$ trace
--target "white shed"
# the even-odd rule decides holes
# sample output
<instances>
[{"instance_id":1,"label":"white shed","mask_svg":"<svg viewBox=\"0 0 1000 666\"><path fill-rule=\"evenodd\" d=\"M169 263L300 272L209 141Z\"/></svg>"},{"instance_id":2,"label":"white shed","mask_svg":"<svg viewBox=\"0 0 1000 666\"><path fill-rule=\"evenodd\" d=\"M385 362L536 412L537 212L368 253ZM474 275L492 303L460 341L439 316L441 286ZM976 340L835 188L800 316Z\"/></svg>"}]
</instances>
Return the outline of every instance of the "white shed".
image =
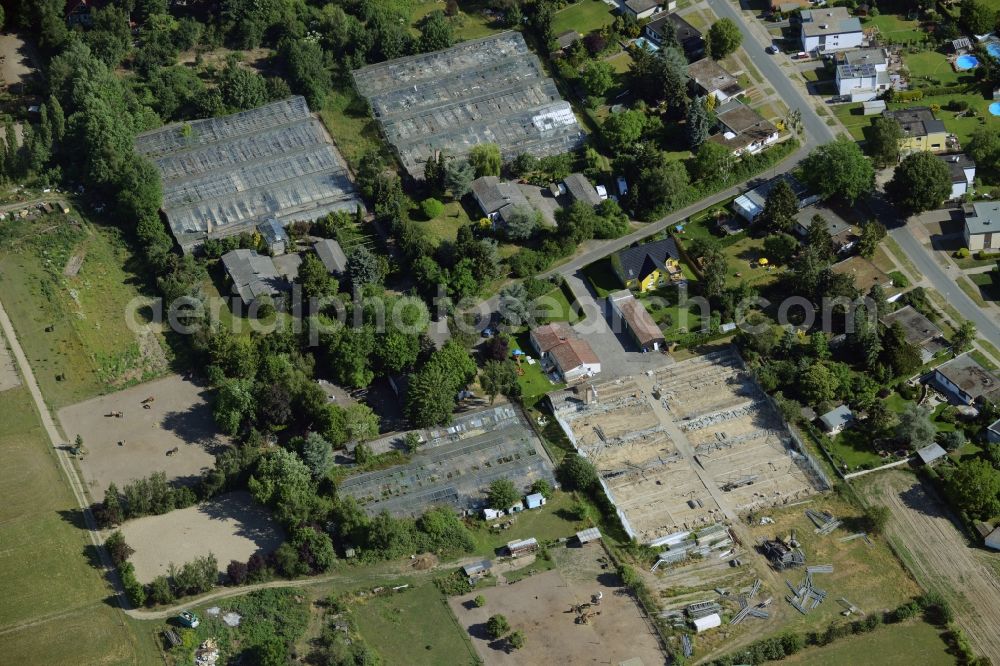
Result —
<instances>
[{"instance_id":1,"label":"white shed","mask_svg":"<svg viewBox=\"0 0 1000 666\"><path fill-rule=\"evenodd\" d=\"M1000 527L998 527L985 537L984 542L986 546L992 549L996 550L1000 550Z\"/></svg>"},{"instance_id":2,"label":"white shed","mask_svg":"<svg viewBox=\"0 0 1000 666\"><path fill-rule=\"evenodd\" d=\"M539 508L546 503L545 497L540 493L534 493L526 496L525 501L528 509L532 509Z\"/></svg>"},{"instance_id":3,"label":"white shed","mask_svg":"<svg viewBox=\"0 0 1000 666\"><path fill-rule=\"evenodd\" d=\"M717 612L703 617L694 619L693 622L696 632L701 633L707 630L718 627L722 624L720 615Z\"/></svg>"}]
</instances>

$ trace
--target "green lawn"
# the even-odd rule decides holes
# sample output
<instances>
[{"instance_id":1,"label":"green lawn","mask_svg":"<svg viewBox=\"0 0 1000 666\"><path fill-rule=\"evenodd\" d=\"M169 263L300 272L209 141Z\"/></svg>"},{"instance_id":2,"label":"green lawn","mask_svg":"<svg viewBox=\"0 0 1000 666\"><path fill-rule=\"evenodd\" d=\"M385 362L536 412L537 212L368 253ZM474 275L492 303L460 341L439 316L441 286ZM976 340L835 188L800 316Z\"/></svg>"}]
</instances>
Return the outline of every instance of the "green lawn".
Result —
<instances>
[{"instance_id":1,"label":"green lawn","mask_svg":"<svg viewBox=\"0 0 1000 666\"><path fill-rule=\"evenodd\" d=\"M112 591L89 560L93 555L77 505L64 479L26 388L17 388L0 393L0 413L4 414L0 438L0 454L5 462L0 471L0 484L6 500L0 508L0 569L3 573L4 602L0 607L0 652L7 663L65 664L102 663L155 663L159 658L150 637L135 633L121 622L118 612L105 602ZM27 623L37 623L17 629Z\"/></svg>"},{"instance_id":2,"label":"green lawn","mask_svg":"<svg viewBox=\"0 0 1000 666\"><path fill-rule=\"evenodd\" d=\"M600 0L579 0L574 4L569 5L555 14L552 26L553 34L558 35L569 30L574 30L583 35L611 24L614 19L609 6Z\"/></svg>"},{"instance_id":3,"label":"green lawn","mask_svg":"<svg viewBox=\"0 0 1000 666\"><path fill-rule=\"evenodd\" d=\"M890 14L883 14L876 17L868 17L863 19L863 24L865 28L877 26L882 36L895 43L921 42L927 34L920 29L918 21L911 21L899 16Z\"/></svg>"},{"instance_id":4,"label":"green lawn","mask_svg":"<svg viewBox=\"0 0 1000 666\"><path fill-rule=\"evenodd\" d=\"M461 203L457 201L447 201L442 214L430 220L426 220L418 207L410 211L410 217L417 225L425 229L431 237L439 243L443 241L454 242L457 237L458 228L470 224L470 218Z\"/></svg>"},{"instance_id":5,"label":"green lawn","mask_svg":"<svg viewBox=\"0 0 1000 666\"><path fill-rule=\"evenodd\" d=\"M834 114L841 122L845 126L852 138L859 141L864 140L864 129L870 126L873 116L864 116L862 112L863 107L861 103L853 103L849 104L839 104L832 107Z\"/></svg>"},{"instance_id":6,"label":"green lawn","mask_svg":"<svg viewBox=\"0 0 1000 666\"><path fill-rule=\"evenodd\" d=\"M572 521L564 517L575 501L572 494L555 490L551 499L542 508L518 512L512 519L515 523L508 529L499 531L489 529L484 522L481 527L472 529L476 545L475 554L493 558L496 550L505 546L509 541L534 537L540 542L553 541L563 537L571 536L586 526L583 522Z\"/></svg>"},{"instance_id":7,"label":"green lawn","mask_svg":"<svg viewBox=\"0 0 1000 666\"><path fill-rule=\"evenodd\" d=\"M557 321L563 321L573 325L580 320L580 316L574 308L574 304L570 300L569 288L560 286L541 296L537 302L539 312L537 313L536 320L540 325Z\"/></svg>"},{"instance_id":8,"label":"green lawn","mask_svg":"<svg viewBox=\"0 0 1000 666\"><path fill-rule=\"evenodd\" d=\"M499 31L499 28L492 27L491 20L482 12L486 5L481 2L462 2L457 16L451 18L454 36L456 41L464 41L484 37ZM436 10L444 11L444 4L433 0L425 0L414 4L411 16L411 34L419 36L418 24L427 15Z\"/></svg>"},{"instance_id":9,"label":"green lawn","mask_svg":"<svg viewBox=\"0 0 1000 666\"><path fill-rule=\"evenodd\" d=\"M910 666L914 664L948 664L955 663L940 635L940 630L922 621L916 620L900 625L887 625L871 633L839 639L827 646L806 649L791 657L786 658L780 663L792 666L798 665L819 666L844 666L848 664L871 663L873 655L878 655L879 666Z\"/></svg>"},{"instance_id":10,"label":"green lawn","mask_svg":"<svg viewBox=\"0 0 1000 666\"><path fill-rule=\"evenodd\" d=\"M954 70L946 55L932 50L913 53L904 53L902 58L913 79L914 87L918 87L922 84L936 85L952 85L960 82L960 76L964 81L974 82L976 76L965 73L960 73Z\"/></svg>"},{"instance_id":11,"label":"green lawn","mask_svg":"<svg viewBox=\"0 0 1000 666\"><path fill-rule=\"evenodd\" d=\"M876 467L886 462L874 452L870 435L856 428L848 428L833 438L828 446L829 450L839 464L846 464L851 472L862 465Z\"/></svg>"},{"instance_id":12,"label":"green lawn","mask_svg":"<svg viewBox=\"0 0 1000 666\"><path fill-rule=\"evenodd\" d=\"M970 275L969 278L978 288L982 298L987 301L995 301L1000 300L1000 287L996 283L996 273L990 272L978 273Z\"/></svg>"},{"instance_id":13,"label":"green lawn","mask_svg":"<svg viewBox=\"0 0 1000 666\"><path fill-rule=\"evenodd\" d=\"M119 230L85 223L73 226L63 214L54 214L31 220L7 220L0 222L0 286L3 290L3 302L49 404L57 408L164 373L168 359L159 334L151 333L140 335L129 328L130 306L141 296L138 287L144 278L128 271L135 264ZM71 256L84 258L77 275L68 277L62 273ZM137 303L137 323L146 323L142 316ZM75 211L68 217L80 220Z\"/></svg>"},{"instance_id":14,"label":"green lawn","mask_svg":"<svg viewBox=\"0 0 1000 666\"><path fill-rule=\"evenodd\" d=\"M361 157L370 150L377 150L387 157L389 153L379 134L377 123L371 118L367 105L354 91L353 87L347 80L335 83L334 89L326 95L323 108L319 112L320 117L344 158L352 169L356 170Z\"/></svg>"},{"instance_id":15,"label":"green lawn","mask_svg":"<svg viewBox=\"0 0 1000 666\"><path fill-rule=\"evenodd\" d=\"M384 664L433 665L468 664L477 663L477 658L471 643L453 616L442 593L429 581L412 588L390 595L360 599L351 605L351 610L359 630L366 642L380 654Z\"/></svg>"},{"instance_id":16,"label":"green lawn","mask_svg":"<svg viewBox=\"0 0 1000 666\"><path fill-rule=\"evenodd\" d=\"M624 287L618 278L613 269L609 258L604 258L583 268L584 274L590 282L599 298L604 298L610 293L623 289Z\"/></svg>"},{"instance_id":17,"label":"green lawn","mask_svg":"<svg viewBox=\"0 0 1000 666\"><path fill-rule=\"evenodd\" d=\"M522 361L520 365L521 373L518 380L521 388L523 402L529 407L533 405L547 393L564 388L566 384L552 383L542 370L540 361L535 357L535 363L531 364ZM534 358L535 352L531 346L527 329L516 336L516 342L522 351Z\"/></svg>"},{"instance_id":18,"label":"green lawn","mask_svg":"<svg viewBox=\"0 0 1000 666\"><path fill-rule=\"evenodd\" d=\"M695 304L679 304L680 291L674 286L669 286L644 296L640 300L655 322L662 328L667 339L675 338L685 332L695 332L700 331L703 323L702 314L702 309Z\"/></svg>"},{"instance_id":19,"label":"green lawn","mask_svg":"<svg viewBox=\"0 0 1000 666\"><path fill-rule=\"evenodd\" d=\"M956 135L963 146L967 144L974 130L985 125L995 126L1000 124L1000 117L996 117L989 114L988 109L990 102L980 94L973 92L969 93L925 97L921 100L912 103L902 104L894 103L889 106L894 109L910 106L929 106L938 105L941 109L935 112L935 117L943 121L947 130ZM970 108L977 112L978 117L957 117L957 113L949 111L945 108L951 100L963 100L967 102Z\"/></svg>"},{"instance_id":20,"label":"green lawn","mask_svg":"<svg viewBox=\"0 0 1000 666\"><path fill-rule=\"evenodd\" d=\"M633 62L631 56L626 52L622 52L606 60L612 65L612 66L617 74L624 74L629 71Z\"/></svg>"}]
</instances>

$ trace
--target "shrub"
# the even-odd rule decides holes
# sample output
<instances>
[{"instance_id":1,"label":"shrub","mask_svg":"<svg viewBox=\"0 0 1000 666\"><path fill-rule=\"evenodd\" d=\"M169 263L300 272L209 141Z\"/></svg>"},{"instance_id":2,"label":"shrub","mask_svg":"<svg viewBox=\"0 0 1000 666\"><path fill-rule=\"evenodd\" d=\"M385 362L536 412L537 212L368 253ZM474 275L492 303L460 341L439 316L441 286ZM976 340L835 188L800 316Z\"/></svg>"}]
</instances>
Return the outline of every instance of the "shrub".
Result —
<instances>
[{"instance_id":1,"label":"shrub","mask_svg":"<svg viewBox=\"0 0 1000 666\"><path fill-rule=\"evenodd\" d=\"M119 565L117 569L126 595L133 606L139 607L145 605L147 598L146 591L143 585L139 583L135 576L134 567L131 563L126 561Z\"/></svg>"},{"instance_id":2,"label":"shrub","mask_svg":"<svg viewBox=\"0 0 1000 666\"><path fill-rule=\"evenodd\" d=\"M482 595L477 595L473 601L477 608L481 608L485 606L486 602L486 598Z\"/></svg>"},{"instance_id":3,"label":"shrub","mask_svg":"<svg viewBox=\"0 0 1000 666\"><path fill-rule=\"evenodd\" d=\"M486 624L487 632L493 639L497 639L501 638L510 632L510 625L506 618L501 613L490 617Z\"/></svg>"},{"instance_id":4,"label":"shrub","mask_svg":"<svg viewBox=\"0 0 1000 666\"><path fill-rule=\"evenodd\" d=\"M429 220L436 218L444 212L444 204L436 198L428 198L421 202L421 210L425 217Z\"/></svg>"},{"instance_id":5,"label":"shrub","mask_svg":"<svg viewBox=\"0 0 1000 666\"><path fill-rule=\"evenodd\" d=\"M948 102L947 108L951 111L956 112L964 111L968 109L969 105L966 100L958 99L953 99Z\"/></svg>"},{"instance_id":6,"label":"shrub","mask_svg":"<svg viewBox=\"0 0 1000 666\"><path fill-rule=\"evenodd\" d=\"M247 580L248 574L248 564L236 560L232 560L227 567L227 575L233 585L241 585Z\"/></svg>"},{"instance_id":7,"label":"shrub","mask_svg":"<svg viewBox=\"0 0 1000 666\"><path fill-rule=\"evenodd\" d=\"M165 576L161 575L154 579L149 585L148 595L150 600L155 604L165 605L173 602L175 598L173 590L170 584L169 579Z\"/></svg>"},{"instance_id":8,"label":"shrub","mask_svg":"<svg viewBox=\"0 0 1000 666\"><path fill-rule=\"evenodd\" d=\"M963 247L956 251L955 256L958 258L967 258L970 256L970 252L968 248Z\"/></svg>"},{"instance_id":9,"label":"shrub","mask_svg":"<svg viewBox=\"0 0 1000 666\"><path fill-rule=\"evenodd\" d=\"M105 540L105 546L114 565L117 567L126 561L135 551L126 543L122 534L120 531L115 531Z\"/></svg>"},{"instance_id":10,"label":"shrub","mask_svg":"<svg viewBox=\"0 0 1000 666\"><path fill-rule=\"evenodd\" d=\"M953 611L947 601L938 592L927 592L917 599L917 603L924 612L928 622L941 626L945 626L954 619Z\"/></svg>"}]
</instances>

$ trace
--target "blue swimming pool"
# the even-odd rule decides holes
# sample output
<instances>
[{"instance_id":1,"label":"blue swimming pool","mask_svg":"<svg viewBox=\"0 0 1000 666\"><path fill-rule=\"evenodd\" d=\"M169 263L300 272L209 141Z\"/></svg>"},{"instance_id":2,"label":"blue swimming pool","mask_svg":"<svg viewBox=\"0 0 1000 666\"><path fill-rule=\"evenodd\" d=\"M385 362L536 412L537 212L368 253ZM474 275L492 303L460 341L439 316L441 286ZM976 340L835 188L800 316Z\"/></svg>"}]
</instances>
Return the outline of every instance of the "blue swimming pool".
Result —
<instances>
[{"instance_id":1,"label":"blue swimming pool","mask_svg":"<svg viewBox=\"0 0 1000 666\"><path fill-rule=\"evenodd\" d=\"M995 58L1000 59L1000 43L996 42L990 42L986 47L987 53L991 56Z\"/></svg>"},{"instance_id":2,"label":"blue swimming pool","mask_svg":"<svg viewBox=\"0 0 1000 666\"><path fill-rule=\"evenodd\" d=\"M659 50L659 47L654 43L650 41L643 37L638 37L634 43L637 47L644 48L650 51L654 52Z\"/></svg>"},{"instance_id":3,"label":"blue swimming pool","mask_svg":"<svg viewBox=\"0 0 1000 666\"><path fill-rule=\"evenodd\" d=\"M1000 116L1000 102L994 102L989 105L988 109L991 115L996 116Z\"/></svg>"},{"instance_id":4,"label":"blue swimming pool","mask_svg":"<svg viewBox=\"0 0 1000 666\"><path fill-rule=\"evenodd\" d=\"M979 64L978 58L973 55L965 54L958 57L955 62L955 66L958 71L964 71L976 68Z\"/></svg>"}]
</instances>

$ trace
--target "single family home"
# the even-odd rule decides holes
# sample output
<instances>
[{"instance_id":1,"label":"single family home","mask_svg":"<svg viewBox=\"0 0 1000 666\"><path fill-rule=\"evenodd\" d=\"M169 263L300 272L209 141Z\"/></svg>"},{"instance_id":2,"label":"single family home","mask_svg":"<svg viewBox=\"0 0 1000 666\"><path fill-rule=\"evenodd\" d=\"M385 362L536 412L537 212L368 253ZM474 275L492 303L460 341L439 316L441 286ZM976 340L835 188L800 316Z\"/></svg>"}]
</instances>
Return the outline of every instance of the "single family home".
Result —
<instances>
[{"instance_id":1,"label":"single family home","mask_svg":"<svg viewBox=\"0 0 1000 666\"><path fill-rule=\"evenodd\" d=\"M976 173L976 163L964 153L956 153L958 154L937 155L948 167L951 180L952 188L949 200L957 200L972 192Z\"/></svg>"},{"instance_id":2,"label":"single family home","mask_svg":"<svg viewBox=\"0 0 1000 666\"><path fill-rule=\"evenodd\" d=\"M682 282L683 276L679 262L680 257L675 241L670 238L638 245L618 251L611 256L612 267L619 279L626 288L636 290L642 293L670 284Z\"/></svg>"},{"instance_id":3,"label":"single family home","mask_svg":"<svg viewBox=\"0 0 1000 666\"><path fill-rule=\"evenodd\" d=\"M763 212L767 198L771 190L779 181L783 180L788 183L796 197L800 209L813 204L819 201L819 196L809 192L808 188L792 175L785 173L737 197L733 202L733 208L734 212L748 222L752 222Z\"/></svg>"},{"instance_id":4,"label":"single family home","mask_svg":"<svg viewBox=\"0 0 1000 666\"><path fill-rule=\"evenodd\" d=\"M714 97L717 103L723 103L744 92L737 79L724 69L712 58L704 58L690 64L688 68L688 75L694 94Z\"/></svg>"},{"instance_id":5,"label":"single family home","mask_svg":"<svg viewBox=\"0 0 1000 666\"><path fill-rule=\"evenodd\" d=\"M646 38L658 47L662 45L672 29L677 42L690 63L705 56L705 43L701 32L677 14L670 13L665 16L660 16L645 26L643 33Z\"/></svg>"},{"instance_id":6,"label":"single family home","mask_svg":"<svg viewBox=\"0 0 1000 666\"><path fill-rule=\"evenodd\" d=\"M972 251L1000 249L1000 203L989 201L980 201L964 206L964 236L967 248Z\"/></svg>"},{"instance_id":7,"label":"single family home","mask_svg":"<svg viewBox=\"0 0 1000 666\"><path fill-rule=\"evenodd\" d=\"M935 368L930 381L957 403L967 405L972 405L977 402L990 399L1000 386L1000 380L988 370L981 365L968 353L964 353L946 362Z\"/></svg>"},{"instance_id":8,"label":"single family home","mask_svg":"<svg viewBox=\"0 0 1000 666\"><path fill-rule=\"evenodd\" d=\"M929 107L910 107L905 109L889 110L883 111L883 116L895 119L899 124L903 132L903 137L900 141L900 153L905 156L910 153L924 151L939 153L947 150L947 132L943 121L936 119Z\"/></svg>"},{"instance_id":9,"label":"single family home","mask_svg":"<svg viewBox=\"0 0 1000 666\"><path fill-rule=\"evenodd\" d=\"M716 109L716 117L723 131L710 137L709 141L715 142L728 148L734 155L755 154L778 140L780 134L778 129L774 124L760 116L755 110L735 99L731 99Z\"/></svg>"},{"instance_id":10,"label":"single family home","mask_svg":"<svg viewBox=\"0 0 1000 666\"><path fill-rule=\"evenodd\" d=\"M864 43L864 33L859 19L852 16L846 8L837 6L800 11L801 25L801 45L803 51L823 53L859 47Z\"/></svg>"}]
</instances>

